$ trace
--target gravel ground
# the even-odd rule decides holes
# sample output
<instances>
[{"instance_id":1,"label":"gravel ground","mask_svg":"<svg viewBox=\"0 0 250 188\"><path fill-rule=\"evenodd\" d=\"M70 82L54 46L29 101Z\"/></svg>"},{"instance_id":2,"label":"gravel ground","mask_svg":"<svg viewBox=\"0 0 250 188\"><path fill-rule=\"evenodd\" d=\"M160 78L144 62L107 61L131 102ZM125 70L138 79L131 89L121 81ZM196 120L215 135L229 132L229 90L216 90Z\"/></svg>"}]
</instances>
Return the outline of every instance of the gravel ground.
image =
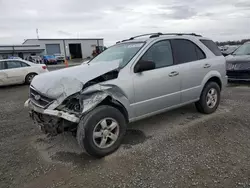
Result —
<instances>
[{"instance_id":1,"label":"gravel ground","mask_svg":"<svg viewBox=\"0 0 250 188\"><path fill-rule=\"evenodd\" d=\"M250 87L246 85L242 86L235 85L228 87L224 90L220 107L217 112L211 115L203 115L195 111L194 104L138 122L130 125L122 146L117 152L100 160L96 160L81 152L74 137L69 134L64 134L51 138L45 137L32 123L28 116L28 112L23 105L28 96L28 86L0 87L0 188L10 188L50 188L59 187L63 188L74 187L98 188L103 187L226 187L250 187L250 118L249 114L250 108Z\"/></svg>"}]
</instances>

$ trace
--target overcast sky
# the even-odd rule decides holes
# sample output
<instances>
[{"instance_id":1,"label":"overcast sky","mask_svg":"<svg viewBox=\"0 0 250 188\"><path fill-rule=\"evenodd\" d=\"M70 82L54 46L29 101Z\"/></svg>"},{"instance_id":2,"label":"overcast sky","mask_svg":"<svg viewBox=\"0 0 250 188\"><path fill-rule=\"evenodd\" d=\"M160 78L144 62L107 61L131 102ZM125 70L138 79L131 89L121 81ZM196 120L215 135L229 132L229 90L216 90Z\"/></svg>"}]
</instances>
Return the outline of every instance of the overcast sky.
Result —
<instances>
[{"instance_id":1,"label":"overcast sky","mask_svg":"<svg viewBox=\"0 0 250 188\"><path fill-rule=\"evenodd\" d=\"M89 38L100 37L105 39L105 44L110 45L117 41L134 35L151 32L195 32L219 41L240 39L245 38L250 38L250 0L195 0L191 1L185 0L122 0L88 0L0 0L0 44L13 44L22 43L25 39L32 38L36 38L36 28L38 28L40 38Z\"/></svg>"}]
</instances>

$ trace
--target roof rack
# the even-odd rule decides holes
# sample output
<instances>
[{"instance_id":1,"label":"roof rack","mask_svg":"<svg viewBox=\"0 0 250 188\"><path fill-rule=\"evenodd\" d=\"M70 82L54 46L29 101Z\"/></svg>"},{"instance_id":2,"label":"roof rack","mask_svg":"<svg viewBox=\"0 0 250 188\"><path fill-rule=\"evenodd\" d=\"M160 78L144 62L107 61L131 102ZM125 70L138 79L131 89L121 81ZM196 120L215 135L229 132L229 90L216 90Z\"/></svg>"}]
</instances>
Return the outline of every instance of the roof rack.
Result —
<instances>
[{"instance_id":1,"label":"roof rack","mask_svg":"<svg viewBox=\"0 0 250 188\"><path fill-rule=\"evenodd\" d=\"M180 36L185 35L189 35L194 36L201 37L203 36L195 33L163 33L159 32L157 33L152 33L144 34L132 37L131 38L116 42L117 43L123 42L131 40L135 40L133 39L145 36L149 36L149 38L153 38L158 37L162 35L176 35Z\"/></svg>"},{"instance_id":2,"label":"roof rack","mask_svg":"<svg viewBox=\"0 0 250 188\"><path fill-rule=\"evenodd\" d=\"M132 37L127 40L132 40L136 38L150 35L150 36L155 35L162 35L162 33L158 32L159 33L154 33L144 34Z\"/></svg>"},{"instance_id":3,"label":"roof rack","mask_svg":"<svg viewBox=\"0 0 250 188\"><path fill-rule=\"evenodd\" d=\"M162 35L176 35L180 36L185 35L189 35L201 37L203 36L195 33L165 33Z\"/></svg>"},{"instance_id":4,"label":"roof rack","mask_svg":"<svg viewBox=\"0 0 250 188\"><path fill-rule=\"evenodd\" d=\"M193 33L159 33L157 34L151 35L150 38L159 37L161 35L176 35L180 36L185 35L189 35L201 37L203 36Z\"/></svg>"},{"instance_id":5,"label":"roof rack","mask_svg":"<svg viewBox=\"0 0 250 188\"><path fill-rule=\"evenodd\" d=\"M127 41L131 40L135 40L133 39L141 37L145 36L149 36L150 34L150 36L154 35L158 35L158 36L163 34L159 32L157 33L152 33L144 34L132 37L131 38L116 42L116 44Z\"/></svg>"}]
</instances>

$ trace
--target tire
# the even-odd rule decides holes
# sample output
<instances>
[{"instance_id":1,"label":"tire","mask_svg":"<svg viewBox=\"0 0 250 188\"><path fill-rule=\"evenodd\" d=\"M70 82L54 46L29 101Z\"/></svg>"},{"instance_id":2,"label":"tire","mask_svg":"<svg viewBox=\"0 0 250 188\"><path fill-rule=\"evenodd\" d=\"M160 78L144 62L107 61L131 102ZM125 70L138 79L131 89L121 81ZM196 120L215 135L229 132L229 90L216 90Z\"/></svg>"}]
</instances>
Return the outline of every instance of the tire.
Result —
<instances>
[{"instance_id":1,"label":"tire","mask_svg":"<svg viewBox=\"0 0 250 188\"><path fill-rule=\"evenodd\" d=\"M117 109L113 107L109 106L98 106L93 110L88 113L85 117L80 120L77 131L77 139L78 143L82 149L86 151L90 155L99 158L103 157L112 153L118 149L126 132L127 124L124 115ZM103 122L104 120L107 124L107 130L112 128L108 125L111 121L111 123L116 123L117 127L112 130L116 136L115 142L109 137L111 133L106 132L102 127L104 126L99 122ZM106 138L103 137L107 137L107 147L102 146L102 140ZM96 132L98 129L98 133L102 132L102 136L94 137L94 131ZM108 143L112 145L108 146Z\"/></svg>"},{"instance_id":2,"label":"tire","mask_svg":"<svg viewBox=\"0 0 250 188\"><path fill-rule=\"evenodd\" d=\"M215 112L219 105L221 96L221 92L220 88L218 84L214 82L208 82L203 89L201 94L200 99L199 101L195 103L195 105L198 111L205 114L211 114L211 113ZM213 93L213 90L217 95L217 99L215 101L215 94L213 97L214 99L212 99L213 102L210 103L210 99L211 93ZM208 104L209 102L210 104L210 105Z\"/></svg>"},{"instance_id":3,"label":"tire","mask_svg":"<svg viewBox=\"0 0 250 188\"><path fill-rule=\"evenodd\" d=\"M37 74L35 73L29 73L25 78L25 83L29 85L33 79Z\"/></svg>"}]
</instances>

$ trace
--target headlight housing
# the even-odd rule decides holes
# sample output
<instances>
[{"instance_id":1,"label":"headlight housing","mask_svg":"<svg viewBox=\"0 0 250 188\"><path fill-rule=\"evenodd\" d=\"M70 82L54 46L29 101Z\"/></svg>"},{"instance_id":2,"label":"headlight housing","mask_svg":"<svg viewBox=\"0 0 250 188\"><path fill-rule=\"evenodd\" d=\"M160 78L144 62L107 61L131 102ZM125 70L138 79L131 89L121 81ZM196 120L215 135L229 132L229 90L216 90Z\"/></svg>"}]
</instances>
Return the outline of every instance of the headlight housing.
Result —
<instances>
[{"instance_id":1,"label":"headlight housing","mask_svg":"<svg viewBox=\"0 0 250 188\"><path fill-rule=\"evenodd\" d=\"M75 94L65 99L61 105L56 108L59 110L61 110L67 112L78 114L82 111L83 107L83 105L80 101L79 93Z\"/></svg>"}]
</instances>

